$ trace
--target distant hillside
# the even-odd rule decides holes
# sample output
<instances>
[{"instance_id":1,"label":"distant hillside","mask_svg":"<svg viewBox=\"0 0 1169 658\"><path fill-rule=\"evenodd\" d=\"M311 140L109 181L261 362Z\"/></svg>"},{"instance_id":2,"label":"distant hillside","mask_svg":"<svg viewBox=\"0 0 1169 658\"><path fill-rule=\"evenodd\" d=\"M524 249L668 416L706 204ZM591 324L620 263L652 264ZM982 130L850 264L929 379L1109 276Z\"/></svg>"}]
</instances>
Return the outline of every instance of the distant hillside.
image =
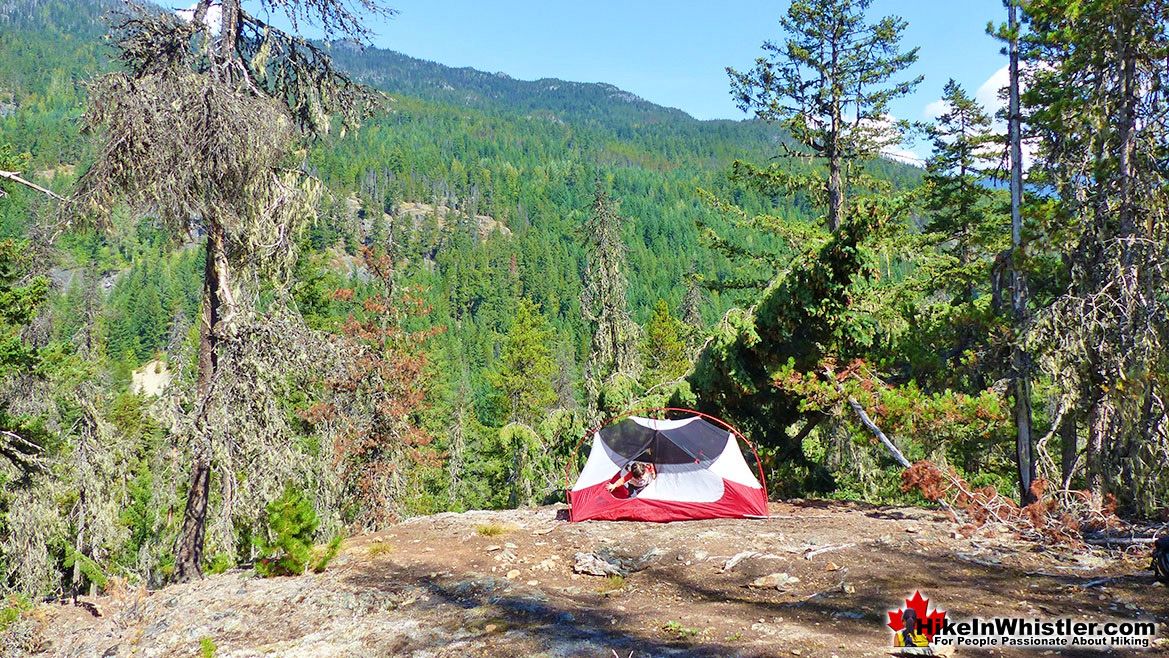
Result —
<instances>
[{"instance_id":1,"label":"distant hillside","mask_svg":"<svg viewBox=\"0 0 1169 658\"><path fill-rule=\"evenodd\" d=\"M490 73L467 67L455 68L380 48L361 49L351 44L342 43L334 45L333 52L338 64L364 82L388 91L430 100L455 103L484 108L507 108L526 113L546 111L565 119L634 122L696 121L683 111L657 105L610 84L574 82L551 78L529 81L515 79L504 73Z\"/></svg>"},{"instance_id":2,"label":"distant hillside","mask_svg":"<svg viewBox=\"0 0 1169 658\"><path fill-rule=\"evenodd\" d=\"M8 25L28 29L44 28L60 30L82 36L98 36L103 29L101 13L123 5L117 0L5 0L0 6L0 25Z\"/></svg>"}]
</instances>

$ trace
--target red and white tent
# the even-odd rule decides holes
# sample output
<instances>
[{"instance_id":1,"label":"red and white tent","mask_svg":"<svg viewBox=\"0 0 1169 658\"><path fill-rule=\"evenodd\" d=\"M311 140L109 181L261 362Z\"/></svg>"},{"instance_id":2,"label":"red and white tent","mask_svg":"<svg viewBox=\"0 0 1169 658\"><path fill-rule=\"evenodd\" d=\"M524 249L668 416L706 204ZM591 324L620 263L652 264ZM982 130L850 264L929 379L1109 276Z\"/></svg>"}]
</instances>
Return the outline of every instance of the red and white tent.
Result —
<instances>
[{"instance_id":1,"label":"red and white tent","mask_svg":"<svg viewBox=\"0 0 1169 658\"><path fill-rule=\"evenodd\" d=\"M712 417L690 412L696 415L673 420L661 420L631 416L605 427L593 434L590 455L576 482L568 492L571 521L600 520L623 520L660 522L715 518L736 518L767 515L767 494L762 484L762 468L757 479L744 457L739 445L741 438L727 425ZM658 475L632 498L622 486L610 493L605 486L625 474L623 470L632 461L652 462Z\"/></svg>"}]
</instances>

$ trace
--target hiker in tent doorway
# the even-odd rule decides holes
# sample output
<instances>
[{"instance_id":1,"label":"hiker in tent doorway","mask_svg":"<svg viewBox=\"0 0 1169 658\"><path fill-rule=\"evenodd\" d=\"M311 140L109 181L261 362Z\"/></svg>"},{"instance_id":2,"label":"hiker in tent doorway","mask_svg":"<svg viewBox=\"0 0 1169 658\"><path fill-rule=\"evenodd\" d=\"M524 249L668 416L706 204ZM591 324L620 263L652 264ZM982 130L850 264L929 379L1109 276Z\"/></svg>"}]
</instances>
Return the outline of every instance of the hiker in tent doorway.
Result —
<instances>
[{"instance_id":1,"label":"hiker in tent doorway","mask_svg":"<svg viewBox=\"0 0 1169 658\"><path fill-rule=\"evenodd\" d=\"M567 493L570 521L613 520L664 522L700 519L757 517L768 515L766 490L761 482L762 470L754 451L733 429L716 419L685 410L657 410L666 413L688 413L685 417L669 419L627 416L591 433L581 441L592 440L587 460ZM748 465L740 441L754 458L755 469ZM641 474L633 470L635 464L653 465Z\"/></svg>"},{"instance_id":2,"label":"hiker in tent doorway","mask_svg":"<svg viewBox=\"0 0 1169 658\"><path fill-rule=\"evenodd\" d=\"M627 487L628 497L633 498L642 490L650 484L656 475L655 467L650 463L636 461L631 463L628 472L617 480L609 484L606 488L611 492L623 485Z\"/></svg>"}]
</instances>

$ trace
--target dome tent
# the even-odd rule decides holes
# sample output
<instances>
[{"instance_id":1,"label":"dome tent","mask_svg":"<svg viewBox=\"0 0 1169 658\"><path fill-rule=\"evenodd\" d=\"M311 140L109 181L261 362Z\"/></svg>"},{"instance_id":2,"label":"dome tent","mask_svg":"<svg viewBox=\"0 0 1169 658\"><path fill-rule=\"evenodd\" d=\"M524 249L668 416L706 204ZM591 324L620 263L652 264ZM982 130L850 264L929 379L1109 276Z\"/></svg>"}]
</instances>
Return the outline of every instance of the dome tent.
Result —
<instances>
[{"instance_id":1,"label":"dome tent","mask_svg":"<svg viewBox=\"0 0 1169 658\"><path fill-rule=\"evenodd\" d=\"M600 520L666 521L763 516L768 514L766 489L762 484L762 469L755 454L759 480L752 471L739 448L739 440L751 447L733 428L716 418L690 410L665 409L654 411L686 412L685 418L662 420L631 415L610 424L593 433L589 456L576 481L568 490L571 521ZM636 460L654 464L657 476L633 498L622 487L610 493L605 486L618 479L627 465Z\"/></svg>"}]
</instances>

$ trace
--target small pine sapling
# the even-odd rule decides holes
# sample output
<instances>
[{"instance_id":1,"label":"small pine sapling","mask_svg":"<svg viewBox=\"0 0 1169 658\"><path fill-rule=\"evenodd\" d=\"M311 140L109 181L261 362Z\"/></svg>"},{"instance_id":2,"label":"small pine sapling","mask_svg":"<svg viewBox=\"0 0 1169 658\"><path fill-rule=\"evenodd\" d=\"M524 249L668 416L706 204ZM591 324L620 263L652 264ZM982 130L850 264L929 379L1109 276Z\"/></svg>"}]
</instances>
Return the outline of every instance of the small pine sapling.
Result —
<instances>
[{"instance_id":1,"label":"small pine sapling","mask_svg":"<svg viewBox=\"0 0 1169 658\"><path fill-rule=\"evenodd\" d=\"M312 557L312 539L319 525L318 516L310 500L293 487L287 487L282 495L267 506L268 524L268 534L259 539L258 544L261 556L255 567L257 574L262 577L300 575L304 573Z\"/></svg>"}]
</instances>

